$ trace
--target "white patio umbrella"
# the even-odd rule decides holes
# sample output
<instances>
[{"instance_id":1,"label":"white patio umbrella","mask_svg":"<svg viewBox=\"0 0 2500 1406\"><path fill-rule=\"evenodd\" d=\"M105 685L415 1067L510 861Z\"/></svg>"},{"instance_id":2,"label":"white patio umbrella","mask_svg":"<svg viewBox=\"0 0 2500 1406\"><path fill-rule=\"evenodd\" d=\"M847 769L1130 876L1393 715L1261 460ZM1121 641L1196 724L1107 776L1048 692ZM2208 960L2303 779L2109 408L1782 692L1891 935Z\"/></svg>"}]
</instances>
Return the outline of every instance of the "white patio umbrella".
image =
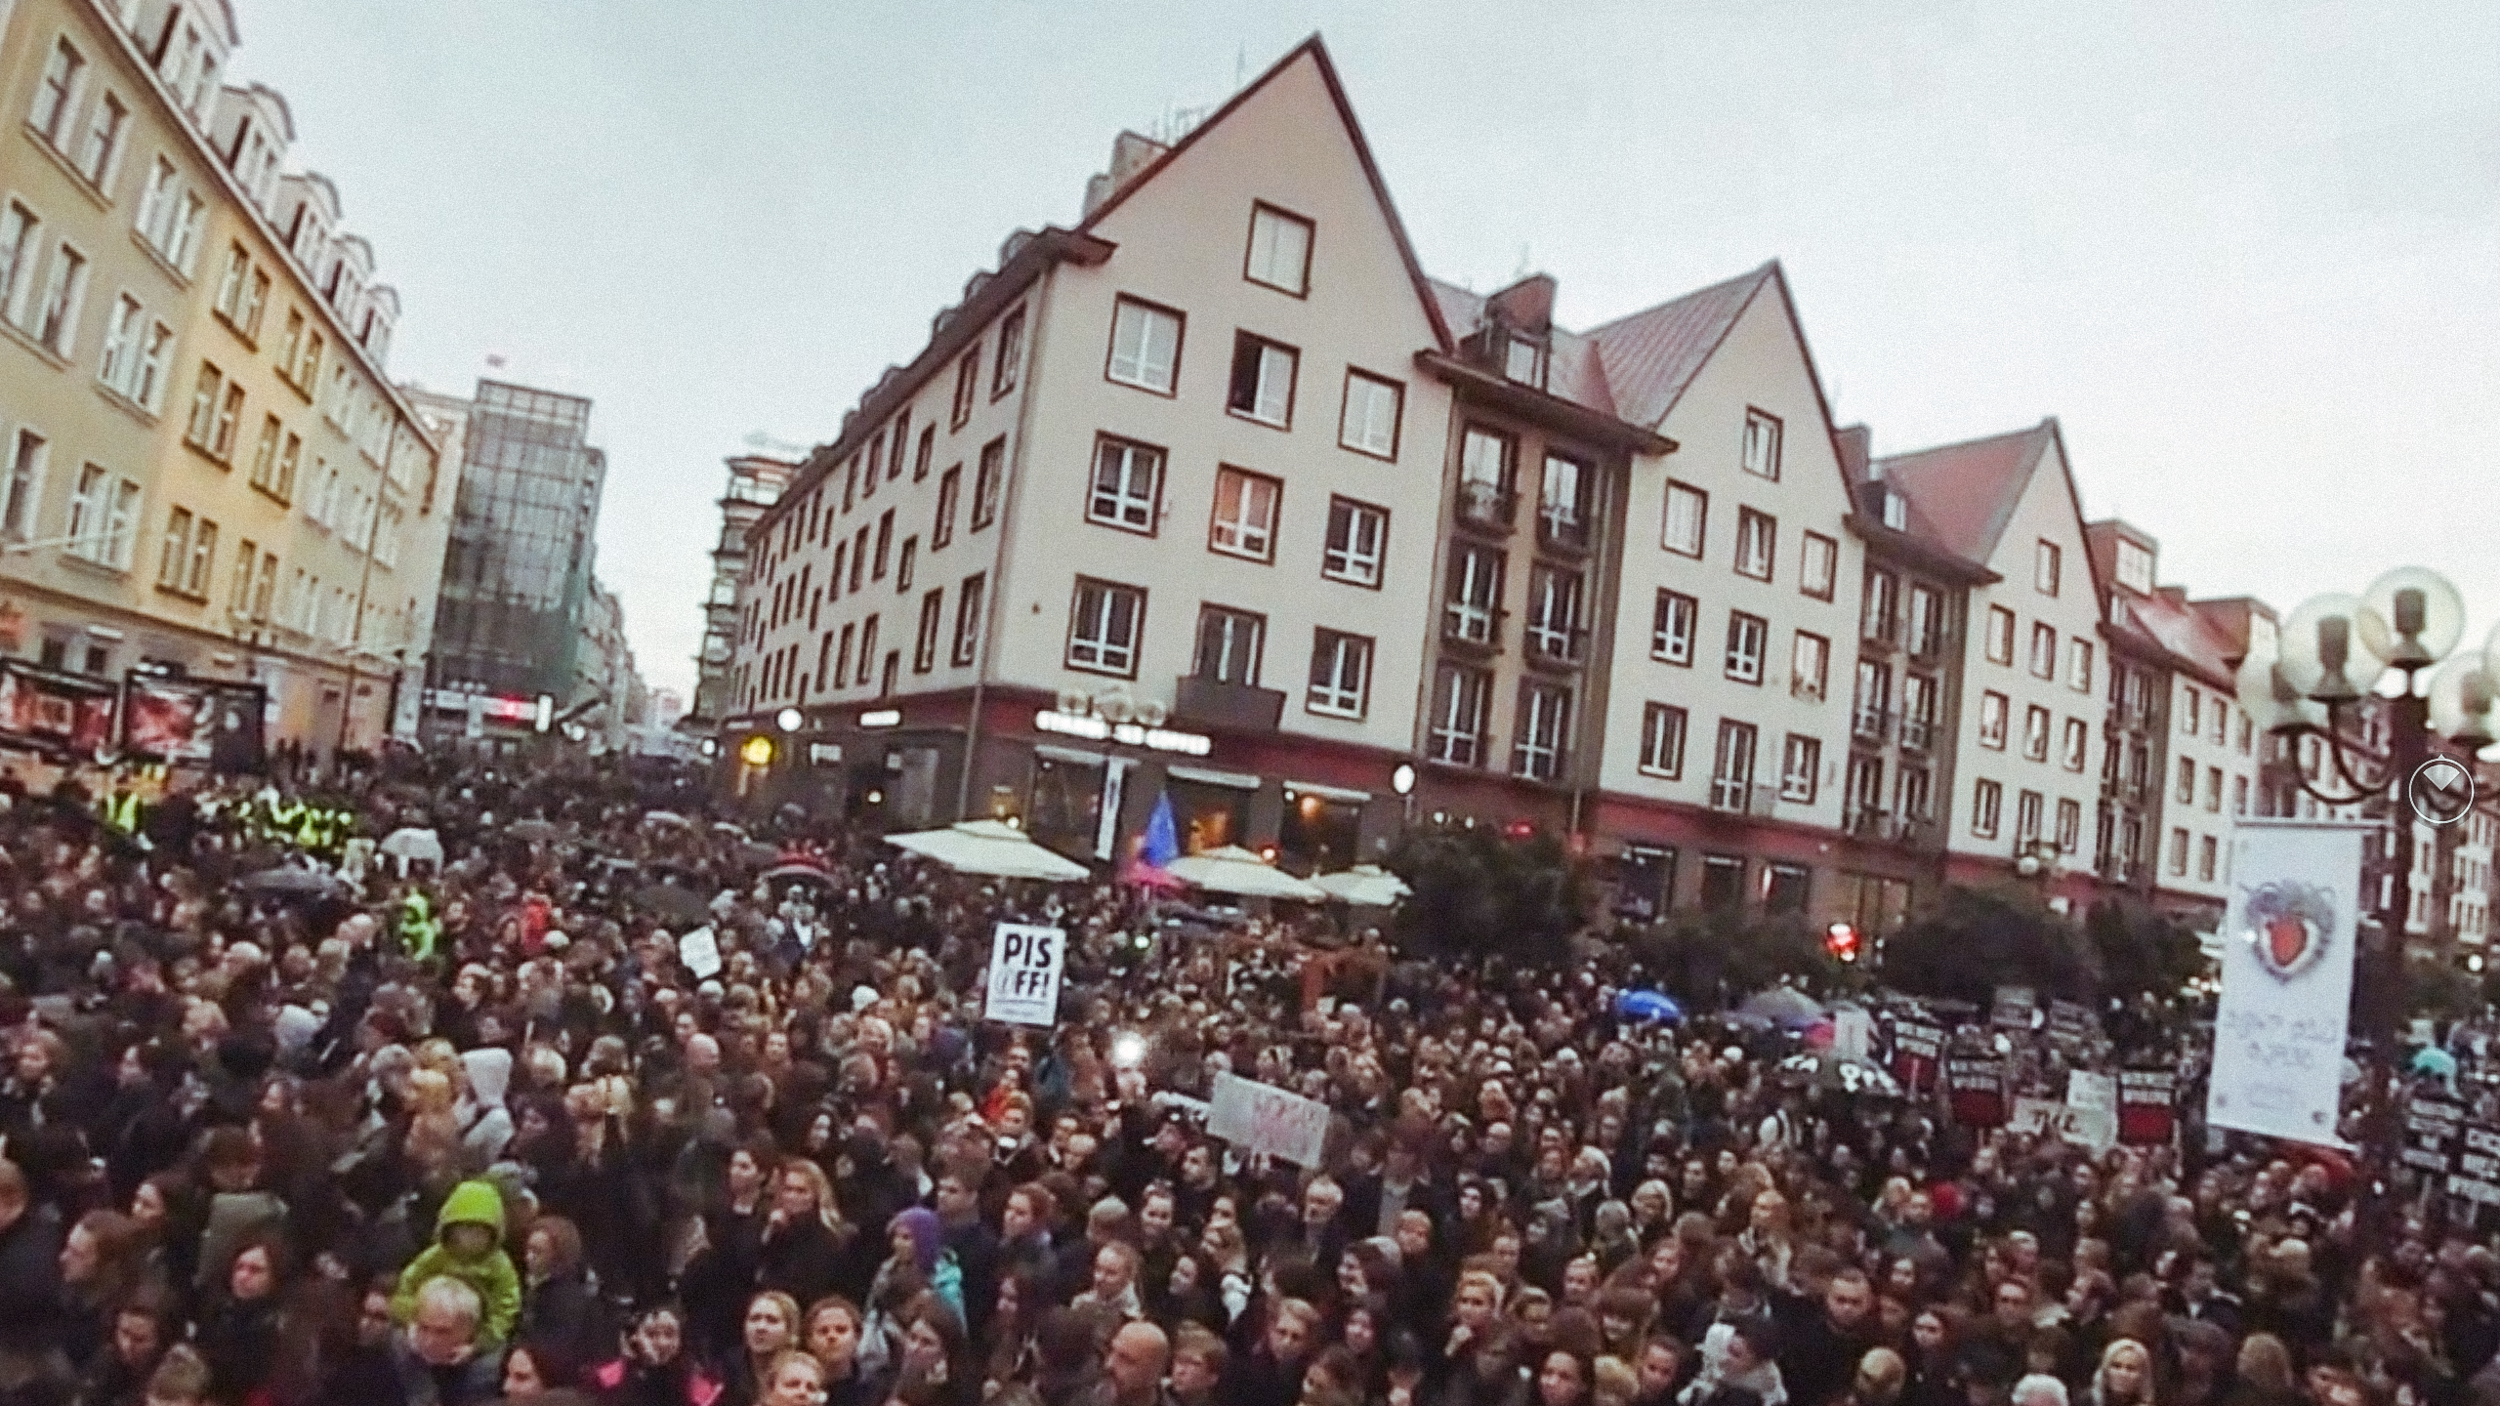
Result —
<instances>
[{"instance_id":1,"label":"white patio umbrella","mask_svg":"<svg viewBox=\"0 0 2500 1406\"><path fill-rule=\"evenodd\" d=\"M1334 898L1356 906L1388 907L1411 894L1411 888L1397 876L1374 864L1361 864L1343 871L1317 876L1311 882Z\"/></svg>"},{"instance_id":2,"label":"white patio umbrella","mask_svg":"<svg viewBox=\"0 0 2500 1406\"><path fill-rule=\"evenodd\" d=\"M1225 846L1174 860L1163 867L1167 873L1187 883L1209 891L1252 897L1288 898L1306 901L1323 901L1329 896L1325 890L1275 868L1256 854L1240 846Z\"/></svg>"},{"instance_id":3,"label":"white patio umbrella","mask_svg":"<svg viewBox=\"0 0 2500 1406\"><path fill-rule=\"evenodd\" d=\"M931 859L959 873L994 877L1066 882L1087 879L1090 871L1034 842L1018 828L995 820L962 821L946 828L887 836L885 842Z\"/></svg>"}]
</instances>

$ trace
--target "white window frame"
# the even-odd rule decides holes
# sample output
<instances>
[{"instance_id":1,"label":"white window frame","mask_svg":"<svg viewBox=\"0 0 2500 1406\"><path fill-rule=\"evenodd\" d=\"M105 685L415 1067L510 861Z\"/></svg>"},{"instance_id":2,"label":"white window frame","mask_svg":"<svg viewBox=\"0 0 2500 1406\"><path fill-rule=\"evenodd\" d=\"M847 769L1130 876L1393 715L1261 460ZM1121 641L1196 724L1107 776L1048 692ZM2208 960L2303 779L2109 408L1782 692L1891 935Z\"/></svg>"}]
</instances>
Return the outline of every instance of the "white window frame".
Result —
<instances>
[{"instance_id":1,"label":"white window frame","mask_svg":"<svg viewBox=\"0 0 2500 1406\"><path fill-rule=\"evenodd\" d=\"M96 189L109 191L130 129L131 113L127 104L115 93L108 89L99 94L81 137L76 169Z\"/></svg>"},{"instance_id":2,"label":"white window frame","mask_svg":"<svg viewBox=\"0 0 2500 1406\"><path fill-rule=\"evenodd\" d=\"M1298 383L1299 349L1249 331L1237 333L1233 366L1228 379L1227 408L1233 415L1275 428L1290 429ZM1249 406L1232 403L1240 377L1240 362L1245 354L1255 361Z\"/></svg>"},{"instance_id":3,"label":"white window frame","mask_svg":"<svg viewBox=\"0 0 2500 1406\"><path fill-rule=\"evenodd\" d=\"M1571 691L1566 687L1529 680L1522 682L1511 769L1515 777L1550 782L1560 779L1565 764L1570 715L1573 703Z\"/></svg>"},{"instance_id":4,"label":"white window frame","mask_svg":"<svg viewBox=\"0 0 2500 1406\"><path fill-rule=\"evenodd\" d=\"M2089 726L2082 719L2069 717L2064 721L2061 743L2061 764L2067 771L2080 773L2086 769L2089 749Z\"/></svg>"},{"instance_id":5,"label":"white window frame","mask_svg":"<svg viewBox=\"0 0 2500 1406\"><path fill-rule=\"evenodd\" d=\"M1699 607L1698 599L1690 595L1660 587L1653 608L1653 624L1650 655L1653 660L1688 668L1693 662Z\"/></svg>"},{"instance_id":6,"label":"white window frame","mask_svg":"<svg viewBox=\"0 0 2500 1406\"><path fill-rule=\"evenodd\" d=\"M1652 701L1644 706L1642 739L1637 768L1641 774L1671 780L1681 780L1689 727L1689 713L1681 706Z\"/></svg>"},{"instance_id":7,"label":"white window frame","mask_svg":"<svg viewBox=\"0 0 2500 1406\"><path fill-rule=\"evenodd\" d=\"M1979 778L1974 782L1971 832L1975 837L1993 839L1999 834L2002 820L2002 784L1991 778Z\"/></svg>"},{"instance_id":8,"label":"white window frame","mask_svg":"<svg viewBox=\"0 0 2500 1406\"><path fill-rule=\"evenodd\" d=\"M1340 496L1331 499L1327 533L1323 542L1322 579L1369 588L1378 588L1384 579L1387 532L1390 520L1388 509Z\"/></svg>"},{"instance_id":9,"label":"white window frame","mask_svg":"<svg viewBox=\"0 0 2500 1406\"><path fill-rule=\"evenodd\" d=\"M1218 553L1268 564L1274 560L1276 531L1281 511L1282 482L1276 478L1226 464L1218 469L1210 534L1210 548ZM1259 498L1265 498L1264 511L1253 514ZM1234 490L1228 499L1228 485Z\"/></svg>"},{"instance_id":10,"label":"white window frame","mask_svg":"<svg viewBox=\"0 0 2500 1406\"><path fill-rule=\"evenodd\" d=\"M1781 800L1795 804L1812 805L1819 794L1821 755L1819 739L1805 734L1789 733L1783 744Z\"/></svg>"},{"instance_id":11,"label":"white window frame","mask_svg":"<svg viewBox=\"0 0 2500 1406\"><path fill-rule=\"evenodd\" d=\"M2014 659L2014 640L2017 624L2014 612L2005 607L1992 605L1989 610L1985 649L1986 657L1989 662L2011 667Z\"/></svg>"},{"instance_id":12,"label":"white window frame","mask_svg":"<svg viewBox=\"0 0 2500 1406\"><path fill-rule=\"evenodd\" d=\"M2010 698L2004 693L1986 690L1982 696L1977 723L1977 740L1981 746L2000 751L2007 749L2010 723Z\"/></svg>"},{"instance_id":13,"label":"white window frame","mask_svg":"<svg viewBox=\"0 0 2500 1406\"><path fill-rule=\"evenodd\" d=\"M2035 551L2035 587L2040 593L2054 597L2060 594L2062 582L2062 550L2059 545L2044 539L2038 539Z\"/></svg>"},{"instance_id":14,"label":"white window frame","mask_svg":"<svg viewBox=\"0 0 2500 1406\"><path fill-rule=\"evenodd\" d=\"M1775 563L1777 523L1772 515L1747 507L1740 511L1733 567L1738 575L1768 583L1772 578Z\"/></svg>"},{"instance_id":15,"label":"white window frame","mask_svg":"<svg viewBox=\"0 0 2500 1406\"><path fill-rule=\"evenodd\" d=\"M1733 681L1756 685L1763 681L1770 623L1765 618L1741 611L1731 611L1725 651L1724 676Z\"/></svg>"},{"instance_id":16,"label":"white window frame","mask_svg":"<svg viewBox=\"0 0 2500 1406\"><path fill-rule=\"evenodd\" d=\"M2093 643L2080 637L2071 637L2069 641L2067 671L2068 686L2076 692L2088 694L2092 693L2096 653Z\"/></svg>"},{"instance_id":17,"label":"white window frame","mask_svg":"<svg viewBox=\"0 0 2500 1406\"><path fill-rule=\"evenodd\" d=\"M1498 639L1506 560L1498 549L1462 544L1454 547L1444 601L1444 628L1451 637L1476 644L1488 644Z\"/></svg>"},{"instance_id":18,"label":"white window frame","mask_svg":"<svg viewBox=\"0 0 2500 1406\"><path fill-rule=\"evenodd\" d=\"M167 525L161 542L159 567L155 584L161 589L179 590L188 569L193 521L193 514L186 507L174 506L168 509Z\"/></svg>"},{"instance_id":19,"label":"white window frame","mask_svg":"<svg viewBox=\"0 0 2500 1406\"><path fill-rule=\"evenodd\" d=\"M1474 767L1482 765L1488 738L1493 677L1490 671L1444 661L1437 670L1427 737L1429 759L1447 764Z\"/></svg>"},{"instance_id":20,"label":"white window frame","mask_svg":"<svg viewBox=\"0 0 2500 1406\"><path fill-rule=\"evenodd\" d=\"M1254 202L1244 269L1245 280L1298 297L1307 296L1309 271L1315 243L1315 222L1263 202Z\"/></svg>"},{"instance_id":21,"label":"white window frame","mask_svg":"<svg viewBox=\"0 0 2500 1406\"><path fill-rule=\"evenodd\" d=\"M36 537L41 511L42 493L50 448L50 439L32 426L21 423L8 430L5 441L7 461L0 469L0 520L0 534L21 539Z\"/></svg>"},{"instance_id":22,"label":"white window frame","mask_svg":"<svg viewBox=\"0 0 2500 1406\"><path fill-rule=\"evenodd\" d=\"M132 378L129 399L152 414L161 411L174 349L175 335L172 327L160 321L151 321Z\"/></svg>"},{"instance_id":23,"label":"white window frame","mask_svg":"<svg viewBox=\"0 0 2500 1406\"><path fill-rule=\"evenodd\" d=\"M132 295L126 291L117 295L107 322L104 340L99 355L97 378L101 384L127 397L129 385L137 364L138 340L143 334L147 321L146 308Z\"/></svg>"},{"instance_id":24,"label":"white window frame","mask_svg":"<svg viewBox=\"0 0 2500 1406\"><path fill-rule=\"evenodd\" d=\"M65 34L56 34L38 76L34 105L30 108L26 124L47 142L59 150L83 88L83 77L89 65L83 51Z\"/></svg>"},{"instance_id":25,"label":"white window frame","mask_svg":"<svg viewBox=\"0 0 2500 1406\"><path fill-rule=\"evenodd\" d=\"M2155 559L2151 551L2134 542L2121 539L2117 542L2115 553L2115 574L2118 584L2140 594L2150 594L2154 589Z\"/></svg>"},{"instance_id":26,"label":"white window frame","mask_svg":"<svg viewBox=\"0 0 2500 1406\"><path fill-rule=\"evenodd\" d=\"M1783 426L1780 418L1758 408L1748 407L1741 445L1740 465L1747 473L1772 481L1780 479Z\"/></svg>"},{"instance_id":27,"label":"white window frame","mask_svg":"<svg viewBox=\"0 0 2500 1406\"><path fill-rule=\"evenodd\" d=\"M1340 446L1371 456L1394 462L1397 456L1402 419L1404 384L1349 367L1341 411Z\"/></svg>"},{"instance_id":28,"label":"white window frame","mask_svg":"<svg viewBox=\"0 0 2500 1406\"><path fill-rule=\"evenodd\" d=\"M1578 640L1587 587L1581 571L1540 563L1532 573L1524 643L1530 651L1555 660L1576 662L1580 651Z\"/></svg>"},{"instance_id":29,"label":"white window frame","mask_svg":"<svg viewBox=\"0 0 2500 1406\"><path fill-rule=\"evenodd\" d=\"M2035 704L2027 706L2025 739L2023 754L2029 760L2044 762L2048 760L2053 742L2051 731L2054 717L2047 708Z\"/></svg>"},{"instance_id":30,"label":"white window frame","mask_svg":"<svg viewBox=\"0 0 2500 1406\"><path fill-rule=\"evenodd\" d=\"M1720 723L1714 753L1712 779L1712 802L1721 809L1744 810L1750 807L1750 792L1756 769L1759 730L1751 723L1723 718Z\"/></svg>"},{"instance_id":31,"label":"white window frame","mask_svg":"<svg viewBox=\"0 0 2500 1406\"><path fill-rule=\"evenodd\" d=\"M1671 480L1665 486L1661 547L1668 552L1699 559L1705 555L1708 508L1708 495L1704 490Z\"/></svg>"},{"instance_id":32,"label":"white window frame","mask_svg":"<svg viewBox=\"0 0 2500 1406\"><path fill-rule=\"evenodd\" d=\"M1160 447L1107 435L1098 437L1088 484L1085 515L1088 522L1150 536L1156 532L1160 515L1160 501L1167 455Z\"/></svg>"},{"instance_id":33,"label":"white window frame","mask_svg":"<svg viewBox=\"0 0 2500 1406\"><path fill-rule=\"evenodd\" d=\"M26 202L12 194L0 203L0 317L22 328L41 250L44 221Z\"/></svg>"},{"instance_id":34,"label":"white window frame","mask_svg":"<svg viewBox=\"0 0 2500 1406\"><path fill-rule=\"evenodd\" d=\"M1322 628L1315 630L1310 675L1305 697L1306 711L1317 715L1359 720L1365 715L1375 641L1371 638Z\"/></svg>"},{"instance_id":35,"label":"white window frame","mask_svg":"<svg viewBox=\"0 0 2500 1406\"><path fill-rule=\"evenodd\" d=\"M1831 601L1836 593L1838 545L1837 539L1809 530L1803 533L1800 563L1800 590L1802 594L1820 600Z\"/></svg>"},{"instance_id":36,"label":"white window frame","mask_svg":"<svg viewBox=\"0 0 2500 1406\"><path fill-rule=\"evenodd\" d=\"M1069 669L1128 678L1136 675L1143 639L1143 621L1148 599L1146 588L1079 576L1072 597L1070 626L1065 661ZM1121 627L1119 603L1128 602L1124 631Z\"/></svg>"},{"instance_id":37,"label":"white window frame","mask_svg":"<svg viewBox=\"0 0 2500 1406\"><path fill-rule=\"evenodd\" d=\"M1792 646L1792 696L1818 703L1827 699L1830 641L1826 637L1807 631L1795 631Z\"/></svg>"},{"instance_id":38,"label":"white window frame","mask_svg":"<svg viewBox=\"0 0 2500 1406\"><path fill-rule=\"evenodd\" d=\"M1176 394L1178 366L1185 336L1186 317L1178 311L1122 295L1116 299L1105 376L1113 382L1168 396Z\"/></svg>"},{"instance_id":39,"label":"white window frame","mask_svg":"<svg viewBox=\"0 0 2500 1406\"><path fill-rule=\"evenodd\" d=\"M2055 679L2058 668L2058 638L2054 626L2044 621L2034 622L2029 649L2028 670L2036 678Z\"/></svg>"}]
</instances>

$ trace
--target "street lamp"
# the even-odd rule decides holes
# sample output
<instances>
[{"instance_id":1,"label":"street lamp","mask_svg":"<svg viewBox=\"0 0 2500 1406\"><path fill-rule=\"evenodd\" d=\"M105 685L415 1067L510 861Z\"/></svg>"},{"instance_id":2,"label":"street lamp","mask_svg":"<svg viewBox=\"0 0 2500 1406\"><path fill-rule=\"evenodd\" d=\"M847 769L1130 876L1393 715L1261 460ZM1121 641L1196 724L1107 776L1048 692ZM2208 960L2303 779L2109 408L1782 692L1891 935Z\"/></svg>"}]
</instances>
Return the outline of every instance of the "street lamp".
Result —
<instances>
[{"instance_id":1,"label":"street lamp","mask_svg":"<svg viewBox=\"0 0 2500 1406\"><path fill-rule=\"evenodd\" d=\"M2480 648L2457 652L2464 633L2465 605L2454 586L2434 571L2408 566L2384 573L2359 595L2329 594L2307 600L2283 623L2274 650L2253 649L2237 675L2239 701L2260 728L2289 740L2317 736L2339 791L2331 791L2296 765L2292 773L2301 790L2328 807L2379 802L2390 827L2387 899L2379 911L2378 945L2371 957L2378 999L2364 1006L2373 1047L2364 1145L2374 1163L2368 1206L2374 1215L2384 1210L2384 1178L2394 1162L2398 1106L2393 1048L2403 1009L2405 935L2410 916L2415 814L2432 824L2450 824L2470 813L2474 758L2494 743L2494 680L2500 680L2500 628ZM2385 758L2375 758L2347 732L2361 705L2392 669L2401 675L2401 688L2387 695L2388 725ZM2435 772L2462 783L2462 806L2409 804ZM2453 796L2459 788L2434 785L2433 796ZM2417 676L2431 672L2427 690Z\"/></svg>"}]
</instances>

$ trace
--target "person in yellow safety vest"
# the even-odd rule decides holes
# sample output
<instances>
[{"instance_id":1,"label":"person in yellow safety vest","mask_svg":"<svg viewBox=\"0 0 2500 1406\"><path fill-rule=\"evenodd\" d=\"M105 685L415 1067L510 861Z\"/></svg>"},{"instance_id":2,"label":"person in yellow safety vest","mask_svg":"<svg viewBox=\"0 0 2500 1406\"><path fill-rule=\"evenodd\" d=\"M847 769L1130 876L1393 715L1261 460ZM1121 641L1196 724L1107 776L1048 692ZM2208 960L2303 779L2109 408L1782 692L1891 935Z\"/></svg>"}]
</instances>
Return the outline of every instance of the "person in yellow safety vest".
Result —
<instances>
[{"instance_id":1,"label":"person in yellow safety vest","mask_svg":"<svg viewBox=\"0 0 2500 1406\"><path fill-rule=\"evenodd\" d=\"M421 889L410 888L403 897L399 933L404 951L413 960L424 964L433 960L442 929L441 919L435 915L430 899Z\"/></svg>"},{"instance_id":2,"label":"person in yellow safety vest","mask_svg":"<svg viewBox=\"0 0 2500 1406\"><path fill-rule=\"evenodd\" d=\"M271 839L282 841L296 840L306 807L301 802L281 799L273 793L264 794L264 833Z\"/></svg>"},{"instance_id":3,"label":"person in yellow safety vest","mask_svg":"<svg viewBox=\"0 0 2500 1406\"><path fill-rule=\"evenodd\" d=\"M136 834L143 816L141 799L126 775L116 779L112 790L99 799L97 806L99 818L106 827L124 836Z\"/></svg>"}]
</instances>

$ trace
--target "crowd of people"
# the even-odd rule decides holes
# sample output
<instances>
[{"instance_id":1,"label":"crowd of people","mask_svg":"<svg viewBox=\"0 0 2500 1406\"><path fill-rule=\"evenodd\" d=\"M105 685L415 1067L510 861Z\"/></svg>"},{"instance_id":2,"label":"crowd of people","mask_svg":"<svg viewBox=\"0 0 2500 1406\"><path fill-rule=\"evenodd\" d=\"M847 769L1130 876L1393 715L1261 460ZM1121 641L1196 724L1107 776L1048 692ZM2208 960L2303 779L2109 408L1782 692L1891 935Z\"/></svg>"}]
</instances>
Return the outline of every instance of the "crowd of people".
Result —
<instances>
[{"instance_id":1,"label":"crowd of people","mask_svg":"<svg viewBox=\"0 0 2500 1406\"><path fill-rule=\"evenodd\" d=\"M233 788L178 795L117 826L71 791L1 794L0 1406L471 1406L492 1400L631 1406L2481 1406L2500 1401L2500 1260L2468 1219L2426 1202L2363 1218L2353 1177L2283 1146L2082 1148L1955 1126L1939 1104L1798 1090L1771 1075L1778 1048L1702 1015L1675 1027L1620 1019L1614 958L1554 971L1400 962L1360 1000L1313 1002L1296 973L1307 947L1281 922L1175 924L1134 888L995 885L926 867L865 837L784 817L738 833L714 823L695 779L609 767L497 773L479 762L400 757L331 793L365 839L428 830L443 859L349 849L344 887L254 884L288 853ZM1203 1103L1224 1071L1295 1090L1332 1111L1323 1165L1305 1168L1207 1135ZM1048 921L1069 934L1060 1024L1045 1031L979 1019L992 922ZM716 935L719 967L692 970L676 939L698 922ZM757 871L795 845L825 877L777 884Z\"/></svg>"}]
</instances>

